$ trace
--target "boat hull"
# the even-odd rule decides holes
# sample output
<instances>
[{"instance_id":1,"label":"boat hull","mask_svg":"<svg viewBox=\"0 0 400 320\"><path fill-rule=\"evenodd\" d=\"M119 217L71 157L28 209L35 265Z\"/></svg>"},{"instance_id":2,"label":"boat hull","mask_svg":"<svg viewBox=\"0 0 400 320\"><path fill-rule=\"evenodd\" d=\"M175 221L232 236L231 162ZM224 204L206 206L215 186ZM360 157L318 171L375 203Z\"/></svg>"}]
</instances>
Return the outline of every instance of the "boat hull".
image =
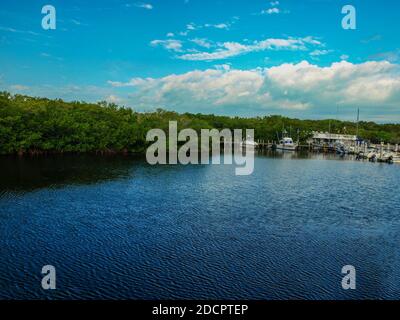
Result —
<instances>
[{"instance_id":1,"label":"boat hull","mask_svg":"<svg viewBox=\"0 0 400 320\"><path fill-rule=\"evenodd\" d=\"M291 151L295 151L297 150L297 146L277 145L276 148L276 150Z\"/></svg>"}]
</instances>

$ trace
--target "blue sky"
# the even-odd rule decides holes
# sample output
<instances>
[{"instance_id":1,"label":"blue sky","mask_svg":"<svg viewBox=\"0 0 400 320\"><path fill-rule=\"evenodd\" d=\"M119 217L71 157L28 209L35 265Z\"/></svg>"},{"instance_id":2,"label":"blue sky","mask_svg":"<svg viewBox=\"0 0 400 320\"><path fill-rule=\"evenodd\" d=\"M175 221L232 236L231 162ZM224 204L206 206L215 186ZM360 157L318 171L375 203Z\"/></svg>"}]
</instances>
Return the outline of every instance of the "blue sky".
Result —
<instances>
[{"instance_id":1,"label":"blue sky","mask_svg":"<svg viewBox=\"0 0 400 320\"><path fill-rule=\"evenodd\" d=\"M50 0L46 1L26 0L3 0L0 7L0 89L17 93L63 99L92 101L107 100L142 111L164 108L184 112L196 112L248 116L276 114L306 118L336 117L339 109L339 118L352 119L360 107L363 119L383 122L400 122L400 85L399 68L400 46L398 32L400 28L400 2L393 0L347 0L284 0L280 1L238 0L184 0L106 1ZM341 25L342 7L347 4L354 5L357 13L357 30L344 30ZM57 30L43 30L41 8L47 4L54 5L57 13Z\"/></svg>"}]
</instances>

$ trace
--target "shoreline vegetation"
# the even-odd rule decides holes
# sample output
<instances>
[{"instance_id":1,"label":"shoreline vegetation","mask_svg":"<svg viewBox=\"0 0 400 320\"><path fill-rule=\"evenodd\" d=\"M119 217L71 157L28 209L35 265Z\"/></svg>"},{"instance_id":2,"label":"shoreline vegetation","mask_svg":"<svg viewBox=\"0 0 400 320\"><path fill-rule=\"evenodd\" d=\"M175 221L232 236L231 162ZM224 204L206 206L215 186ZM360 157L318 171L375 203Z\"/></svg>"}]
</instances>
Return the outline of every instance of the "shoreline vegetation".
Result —
<instances>
[{"instance_id":1,"label":"shoreline vegetation","mask_svg":"<svg viewBox=\"0 0 400 320\"><path fill-rule=\"evenodd\" d=\"M146 135L149 130L157 128L168 132L169 121L178 121L178 131L189 127L199 133L201 129L255 129L255 140L276 141L278 132L282 132L282 128L290 129L293 137L297 139L298 134L301 142L305 142L310 136L313 130L326 132L330 129L332 133L357 134L357 125L353 122L329 119L323 120L299 120L276 115L262 117L246 118L186 113L180 114L175 112L158 109L153 112L139 113L130 108L122 107L112 103L102 102L97 103L73 102L66 102L60 99L53 100L22 95L13 95L7 92L0 92L0 155L7 155L32 155L73 153L116 154L144 154L146 150L153 142L146 142ZM379 124L372 122L359 122L358 127L359 137L374 143L384 142L394 144L400 143L400 124Z\"/></svg>"}]
</instances>

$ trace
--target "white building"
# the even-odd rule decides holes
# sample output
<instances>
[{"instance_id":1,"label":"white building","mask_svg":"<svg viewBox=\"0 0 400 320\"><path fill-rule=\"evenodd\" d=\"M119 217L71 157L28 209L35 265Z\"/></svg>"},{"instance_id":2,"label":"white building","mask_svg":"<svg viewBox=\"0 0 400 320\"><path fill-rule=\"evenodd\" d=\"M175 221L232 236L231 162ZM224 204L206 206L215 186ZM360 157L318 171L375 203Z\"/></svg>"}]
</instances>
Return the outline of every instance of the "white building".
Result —
<instances>
[{"instance_id":1,"label":"white building","mask_svg":"<svg viewBox=\"0 0 400 320\"><path fill-rule=\"evenodd\" d=\"M336 134L325 132L313 132L313 136L308 140L309 143L317 145L344 144L342 145L354 146L356 145L357 137L356 135Z\"/></svg>"}]
</instances>

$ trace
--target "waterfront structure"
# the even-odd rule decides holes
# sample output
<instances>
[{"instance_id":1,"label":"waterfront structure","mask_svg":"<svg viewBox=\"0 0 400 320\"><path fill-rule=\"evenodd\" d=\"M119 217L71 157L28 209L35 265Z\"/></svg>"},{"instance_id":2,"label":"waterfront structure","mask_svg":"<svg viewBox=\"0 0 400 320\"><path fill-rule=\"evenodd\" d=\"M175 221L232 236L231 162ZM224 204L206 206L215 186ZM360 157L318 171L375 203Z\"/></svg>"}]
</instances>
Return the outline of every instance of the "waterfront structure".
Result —
<instances>
[{"instance_id":1,"label":"waterfront structure","mask_svg":"<svg viewBox=\"0 0 400 320\"><path fill-rule=\"evenodd\" d=\"M322 132L314 131L312 136L308 141L309 144L320 146L327 145L327 146L332 145L356 146L357 142L357 135L335 134L327 132Z\"/></svg>"}]
</instances>

